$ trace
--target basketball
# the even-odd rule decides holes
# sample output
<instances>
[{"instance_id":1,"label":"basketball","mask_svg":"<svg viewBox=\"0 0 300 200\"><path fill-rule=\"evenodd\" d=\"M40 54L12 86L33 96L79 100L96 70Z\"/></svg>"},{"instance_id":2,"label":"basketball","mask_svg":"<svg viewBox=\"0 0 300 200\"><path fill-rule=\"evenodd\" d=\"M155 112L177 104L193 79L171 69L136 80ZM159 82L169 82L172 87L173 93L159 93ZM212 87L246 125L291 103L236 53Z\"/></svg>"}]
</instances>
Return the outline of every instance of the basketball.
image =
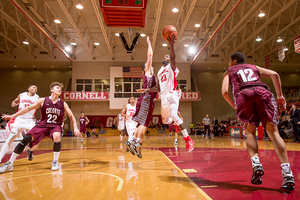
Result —
<instances>
[{"instance_id":1,"label":"basketball","mask_svg":"<svg viewBox=\"0 0 300 200\"><path fill-rule=\"evenodd\" d=\"M167 41L168 41L167 38L167 36L172 37L172 32L175 36L176 39L177 37L177 31L175 27L171 25L169 25L165 26L162 30L162 37Z\"/></svg>"}]
</instances>

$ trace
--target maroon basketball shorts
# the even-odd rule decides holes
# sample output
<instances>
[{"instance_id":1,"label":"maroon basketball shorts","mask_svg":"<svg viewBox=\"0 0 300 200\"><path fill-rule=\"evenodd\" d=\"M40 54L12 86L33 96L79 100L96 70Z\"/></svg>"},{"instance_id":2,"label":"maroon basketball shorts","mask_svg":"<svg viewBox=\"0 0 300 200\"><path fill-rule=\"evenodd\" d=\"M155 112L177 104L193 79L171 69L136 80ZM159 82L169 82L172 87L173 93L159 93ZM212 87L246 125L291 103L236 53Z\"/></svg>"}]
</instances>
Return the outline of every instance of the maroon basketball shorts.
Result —
<instances>
[{"instance_id":1,"label":"maroon basketball shorts","mask_svg":"<svg viewBox=\"0 0 300 200\"><path fill-rule=\"evenodd\" d=\"M36 126L31 129L27 134L31 135L34 139L35 140L31 142L30 147L32 147L38 144L43 138L47 136L51 138L53 141L53 133L56 132L60 132L62 138L63 132L61 126L57 125L58 126L50 127L38 127Z\"/></svg>"},{"instance_id":2,"label":"maroon basketball shorts","mask_svg":"<svg viewBox=\"0 0 300 200\"><path fill-rule=\"evenodd\" d=\"M276 101L273 94L265 88L261 87L252 87L244 89L240 92L235 100L237 110L236 110L238 118L239 118L244 122L248 122L258 127L261 121L264 128L268 120L272 125L277 125L277 106Z\"/></svg>"},{"instance_id":3,"label":"maroon basketball shorts","mask_svg":"<svg viewBox=\"0 0 300 200\"><path fill-rule=\"evenodd\" d=\"M86 127L84 126L80 126L80 133L86 133Z\"/></svg>"}]
</instances>

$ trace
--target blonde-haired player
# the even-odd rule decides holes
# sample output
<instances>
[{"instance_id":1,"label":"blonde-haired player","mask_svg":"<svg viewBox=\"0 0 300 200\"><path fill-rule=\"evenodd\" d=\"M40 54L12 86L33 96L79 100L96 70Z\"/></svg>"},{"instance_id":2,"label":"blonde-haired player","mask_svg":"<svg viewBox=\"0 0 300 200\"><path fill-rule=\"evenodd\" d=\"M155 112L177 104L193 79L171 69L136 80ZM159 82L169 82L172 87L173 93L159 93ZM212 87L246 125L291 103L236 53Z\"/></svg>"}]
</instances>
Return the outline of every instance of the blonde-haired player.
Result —
<instances>
[{"instance_id":1,"label":"blonde-haired player","mask_svg":"<svg viewBox=\"0 0 300 200\"><path fill-rule=\"evenodd\" d=\"M36 109L34 109L29 112L12 119L8 123L5 129L11 133L2 147L0 154L0 162L4 156L7 152L9 148L16 138L19 137L22 132L31 130L35 125L36 120L35 119L35 115ZM19 94L16 99L13 100L11 106L14 107L18 106L18 111L19 111L35 103L39 98L40 97L36 94L37 92L37 86L31 84L28 88L28 92L24 92ZM31 150L27 150L28 156L28 160L32 161L32 152Z\"/></svg>"}]
</instances>

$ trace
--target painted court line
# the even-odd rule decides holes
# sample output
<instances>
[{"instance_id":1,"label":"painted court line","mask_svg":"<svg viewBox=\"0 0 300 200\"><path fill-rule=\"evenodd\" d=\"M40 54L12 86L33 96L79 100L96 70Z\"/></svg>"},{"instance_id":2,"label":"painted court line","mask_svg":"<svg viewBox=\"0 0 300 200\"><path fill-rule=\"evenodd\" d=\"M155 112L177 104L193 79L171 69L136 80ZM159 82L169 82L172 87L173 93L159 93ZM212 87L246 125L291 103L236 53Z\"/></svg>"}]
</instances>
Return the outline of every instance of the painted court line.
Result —
<instances>
[{"instance_id":1,"label":"painted court line","mask_svg":"<svg viewBox=\"0 0 300 200\"><path fill-rule=\"evenodd\" d=\"M162 155L168 159L171 164L172 162L172 166L173 164L181 174L186 178L187 178L188 182L193 185L196 190L200 192L200 193L204 198L208 200L212 200L207 194L192 181L184 172L183 174L183 171L176 165L161 151L159 151Z\"/></svg>"}]
</instances>

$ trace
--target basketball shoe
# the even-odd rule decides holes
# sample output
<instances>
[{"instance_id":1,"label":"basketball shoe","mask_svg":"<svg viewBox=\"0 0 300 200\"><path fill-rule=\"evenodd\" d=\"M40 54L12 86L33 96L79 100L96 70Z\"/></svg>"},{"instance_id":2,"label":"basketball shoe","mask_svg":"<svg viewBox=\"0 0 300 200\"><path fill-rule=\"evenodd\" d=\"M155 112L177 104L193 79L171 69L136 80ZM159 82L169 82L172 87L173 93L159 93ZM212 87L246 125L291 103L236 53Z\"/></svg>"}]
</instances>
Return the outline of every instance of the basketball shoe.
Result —
<instances>
[{"instance_id":1,"label":"basketball shoe","mask_svg":"<svg viewBox=\"0 0 300 200\"><path fill-rule=\"evenodd\" d=\"M27 157L28 160L31 161L33 160L33 151L29 151L29 149L26 151L28 156Z\"/></svg>"},{"instance_id":2,"label":"basketball shoe","mask_svg":"<svg viewBox=\"0 0 300 200\"><path fill-rule=\"evenodd\" d=\"M292 172L293 171L289 171L289 173L285 173L282 169L283 182L282 185L282 189L288 190L290 191L294 190L295 183L294 178Z\"/></svg>"},{"instance_id":3,"label":"basketball shoe","mask_svg":"<svg viewBox=\"0 0 300 200\"><path fill-rule=\"evenodd\" d=\"M262 165L259 163L254 164L257 166L253 167L253 174L251 178L251 183L257 185L262 184L262 178L260 178L264 175L264 171Z\"/></svg>"},{"instance_id":4,"label":"basketball shoe","mask_svg":"<svg viewBox=\"0 0 300 200\"><path fill-rule=\"evenodd\" d=\"M184 139L186 143L186 151L190 152L193 151L194 147L193 144L194 146L194 141L189 137L191 136L188 136L184 138Z\"/></svg>"},{"instance_id":5,"label":"basketball shoe","mask_svg":"<svg viewBox=\"0 0 300 200\"><path fill-rule=\"evenodd\" d=\"M136 143L136 144L131 146L135 153L139 158L142 158L141 150L142 144L140 143Z\"/></svg>"},{"instance_id":6,"label":"basketball shoe","mask_svg":"<svg viewBox=\"0 0 300 200\"><path fill-rule=\"evenodd\" d=\"M4 173L6 171L12 171L13 170L13 166L9 160L8 162L7 162L0 167L0 173Z\"/></svg>"},{"instance_id":7,"label":"basketball shoe","mask_svg":"<svg viewBox=\"0 0 300 200\"><path fill-rule=\"evenodd\" d=\"M59 170L59 166L58 161L56 161L56 160L52 162L52 166L51 170L54 171Z\"/></svg>"},{"instance_id":8,"label":"basketball shoe","mask_svg":"<svg viewBox=\"0 0 300 200\"><path fill-rule=\"evenodd\" d=\"M175 146L178 146L178 142L176 140L174 143Z\"/></svg>"},{"instance_id":9,"label":"basketball shoe","mask_svg":"<svg viewBox=\"0 0 300 200\"><path fill-rule=\"evenodd\" d=\"M132 143L128 141L125 143L127 148L126 151L130 151L132 155L135 155L135 153L133 149L132 150L133 143Z\"/></svg>"}]
</instances>

